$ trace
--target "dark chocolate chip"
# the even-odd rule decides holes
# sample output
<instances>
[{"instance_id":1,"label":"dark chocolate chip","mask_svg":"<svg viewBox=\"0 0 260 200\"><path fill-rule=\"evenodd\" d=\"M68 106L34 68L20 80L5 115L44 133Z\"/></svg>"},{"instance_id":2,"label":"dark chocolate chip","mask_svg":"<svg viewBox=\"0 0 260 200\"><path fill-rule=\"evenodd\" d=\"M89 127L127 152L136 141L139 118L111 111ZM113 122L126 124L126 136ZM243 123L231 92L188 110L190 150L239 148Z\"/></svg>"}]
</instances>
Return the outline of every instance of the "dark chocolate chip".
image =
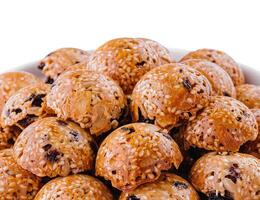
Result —
<instances>
[{"instance_id":1,"label":"dark chocolate chip","mask_svg":"<svg viewBox=\"0 0 260 200\"><path fill-rule=\"evenodd\" d=\"M35 94L31 94L29 98L28 99L27 98L25 102L27 102L33 100L35 98Z\"/></svg>"},{"instance_id":2,"label":"dark chocolate chip","mask_svg":"<svg viewBox=\"0 0 260 200\"><path fill-rule=\"evenodd\" d=\"M58 157L62 154L56 150L50 150L52 151L48 151L46 155L46 159L52 163L56 162L56 160L57 162L59 158Z\"/></svg>"},{"instance_id":3,"label":"dark chocolate chip","mask_svg":"<svg viewBox=\"0 0 260 200\"><path fill-rule=\"evenodd\" d=\"M14 109L12 109L11 112L15 112L17 114L22 112L22 109L18 108Z\"/></svg>"},{"instance_id":4,"label":"dark chocolate chip","mask_svg":"<svg viewBox=\"0 0 260 200\"><path fill-rule=\"evenodd\" d=\"M73 63L75 64L79 64L81 62L77 61L75 62Z\"/></svg>"},{"instance_id":5,"label":"dark chocolate chip","mask_svg":"<svg viewBox=\"0 0 260 200\"><path fill-rule=\"evenodd\" d=\"M53 146L51 144L47 144L42 147L45 151L47 151Z\"/></svg>"},{"instance_id":6,"label":"dark chocolate chip","mask_svg":"<svg viewBox=\"0 0 260 200\"><path fill-rule=\"evenodd\" d=\"M38 94L37 96L36 94L32 102L32 106L35 107L41 107L41 106L43 102L43 98L47 95L45 94Z\"/></svg>"},{"instance_id":7,"label":"dark chocolate chip","mask_svg":"<svg viewBox=\"0 0 260 200\"><path fill-rule=\"evenodd\" d=\"M224 91L223 94L223 96L231 97L232 96L228 93Z\"/></svg>"},{"instance_id":8,"label":"dark chocolate chip","mask_svg":"<svg viewBox=\"0 0 260 200\"><path fill-rule=\"evenodd\" d=\"M9 145L13 145L15 142L13 138L9 138L7 141L7 142Z\"/></svg>"},{"instance_id":9,"label":"dark chocolate chip","mask_svg":"<svg viewBox=\"0 0 260 200\"><path fill-rule=\"evenodd\" d=\"M200 94L205 92L203 91L205 90L201 89L196 93Z\"/></svg>"},{"instance_id":10,"label":"dark chocolate chip","mask_svg":"<svg viewBox=\"0 0 260 200\"><path fill-rule=\"evenodd\" d=\"M34 122L37 117L36 115L31 114L27 114L25 118L21 120L20 119L17 123L24 128L26 127L33 122Z\"/></svg>"},{"instance_id":11,"label":"dark chocolate chip","mask_svg":"<svg viewBox=\"0 0 260 200\"><path fill-rule=\"evenodd\" d=\"M71 131L68 133L72 135L74 140L77 141L78 141L78 139L79 133L78 133L75 131Z\"/></svg>"},{"instance_id":12,"label":"dark chocolate chip","mask_svg":"<svg viewBox=\"0 0 260 200\"><path fill-rule=\"evenodd\" d=\"M208 194L208 198L206 199L205 197L205 200L233 200L233 198L231 197L225 196L221 196L219 193L217 196L216 192L212 192Z\"/></svg>"},{"instance_id":13,"label":"dark chocolate chip","mask_svg":"<svg viewBox=\"0 0 260 200\"><path fill-rule=\"evenodd\" d=\"M112 170L112 174L116 175L114 174L116 174L116 170Z\"/></svg>"},{"instance_id":14,"label":"dark chocolate chip","mask_svg":"<svg viewBox=\"0 0 260 200\"><path fill-rule=\"evenodd\" d=\"M138 62L137 61L136 66L139 68L146 64L146 62L144 61L140 61L142 62Z\"/></svg>"},{"instance_id":15,"label":"dark chocolate chip","mask_svg":"<svg viewBox=\"0 0 260 200\"><path fill-rule=\"evenodd\" d=\"M238 169L238 163L237 165L236 163L232 165L229 169L229 174L224 177L227 178L231 180L235 183L236 183L238 178L242 178L241 177L237 169Z\"/></svg>"},{"instance_id":16,"label":"dark chocolate chip","mask_svg":"<svg viewBox=\"0 0 260 200\"><path fill-rule=\"evenodd\" d=\"M136 195L131 195L127 197L127 200L139 200L141 199L135 196Z\"/></svg>"},{"instance_id":17,"label":"dark chocolate chip","mask_svg":"<svg viewBox=\"0 0 260 200\"><path fill-rule=\"evenodd\" d=\"M189 80L188 78L185 78L182 83L185 88L189 91L193 90L192 89L192 85Z\"/></svg>"},{"instance_id":18,"label":"dark chocolate chip","mask_svg":"<svg viewBox=\"0 0 260 200\"><path fill-rule=\"evenodd\" d=\"M46 84L53 84L54 83L54 79L50 78L52 77L47 77L47 79L45 81Z\"/></svg>"},{"instance_id":19,"label":"dark chocolate chip","mask_svg":"<svg viewBox=\"0 0 260 200\"><path fill-rule=\"evenodd\" d=\"M237 115L236 120L240 122L242 118L239 116L238 117Z\"/></svg>"},{"instance_id":20,"label":"dark chocolate chip","mask_svg":"<svg viewBox=\"0 0 260 200\"><path fill-rule=\"evenodd\" d=\"M124 131L128 132L128 134L130 134L136 131L135 130L133 127L122 127L121 130Z\"/></svg>"},{"instance_id":21,"label":"dark chocolate chip","mask_svg":"<svg viewBox=\"0 0 260 200\"><path fill-rule=\"evenodd\" d=\"M45 68L45 63L44 62L40 62L39 66L38 64L38 69L43 70L44 66Z\"/></svg>"},{"instance_id":22,"label":"dark chocolate chip","mask_svg":"<svg viewBox=\"0 0 260 200\"><path fill-rule=\"evenodd\" d=\"M178 189L187 189L188 187L189 186L185 183L179 181L175 181L173 184L175 188L176 187Z\"/></svg>"},{"instance_id":23,"label":"dark chocolate chip","mask_svg":"<svg viewBox=\"0 0 260 200\"><path fill-rule=\"evenodd\" d=\"M59 125L63 126L67 126L68 124L68 123L62 120L58 119L59 120L56 120Z\"/></svg>"}]
</instances>

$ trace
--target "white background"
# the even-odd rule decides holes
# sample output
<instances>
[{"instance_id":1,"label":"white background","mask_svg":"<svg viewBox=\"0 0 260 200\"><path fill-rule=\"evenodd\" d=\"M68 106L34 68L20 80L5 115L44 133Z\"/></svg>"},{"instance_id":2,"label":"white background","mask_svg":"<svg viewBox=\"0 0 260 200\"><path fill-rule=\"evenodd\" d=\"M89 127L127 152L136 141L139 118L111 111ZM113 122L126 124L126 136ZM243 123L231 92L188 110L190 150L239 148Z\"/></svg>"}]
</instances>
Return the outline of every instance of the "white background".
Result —
<instances>
[{"instance_id":1,"label":"white background","mask_svg":"<svg viewBox=\"0 0 260 200\"><path fill-rule=\"evenodd\" d=\"M84 49L94 49L103 43L107 40L117 37L147 37L158 41L168 47L193 50L206 47L219 49L227 52L238 61L260 70L260 0L180 0L176 1L170 0L162 0L158 1L146 0L117 1L113 0L93 0L89 1L85 0L16 0L0 0L0 71L12 70L15 67L31 61L40 59L51 51L61 47L76 47Z\"/></svg>"}]
</instances>

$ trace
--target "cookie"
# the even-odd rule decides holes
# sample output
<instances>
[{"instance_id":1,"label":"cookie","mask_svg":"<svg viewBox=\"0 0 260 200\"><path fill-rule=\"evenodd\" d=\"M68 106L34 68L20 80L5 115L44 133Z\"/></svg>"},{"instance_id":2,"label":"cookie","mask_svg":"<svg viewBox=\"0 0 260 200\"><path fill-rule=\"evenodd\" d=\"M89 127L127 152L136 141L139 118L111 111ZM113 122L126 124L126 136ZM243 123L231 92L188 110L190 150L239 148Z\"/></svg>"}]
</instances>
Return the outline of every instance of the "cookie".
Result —
<instances>
[{"instance_id":1,"label":"cookie","mask_svg":"<svg viewBox=\"0 0 260 200\"><path fill-rule=\"evenodd\" d=\"M49 176L47 177L66 176L70 174L75 174L83 171L90 170L94 168L96 145L89 133L81 128L76 124L72 122L64 121L54 117L49 117L38 120L24 129L17 139L14 145L14 156L18 164L27 170L40 177Z\"/></svg>"},{"instance_id":2,"label":"cookie","mask_svg":"<svg viewBox=\"0 0 260 200\"><path fill-rule=\"evenodd\" d=\"M181 61L183 61L189 59L204 59L212 62L215 63L221 67L228 73L232 80L235 86L243 84L245 82L245 78L241 68L240 67L230 56L223 52L218 50L210 49L200 49L189 53L182 58Z\"/></svg>"},{"instance_id":3,"label":"cookie","mask_svg":"<svg viewBox=\"0 0 260 200\"><path fill-rule=\"evenodd\" d=\"M15 199L24 200L33 200L35 196L40 188L40 179L36 176L20 167L15 161L13 157L13 153L12 149L6 149L0 151L0 199L3 200Z\"/></svg>"},{"instance_id":4,"label":"cookie","mask_svg":"<svg viewBox=\"0 0 260 200\"><path fill-rule=\"evenodd\" d=\"M120 190L126 191L134 189L140 185L145 183L152 182L158 179L162 170L166 170L171 169L172 165L176 168L178 168L183 159L178 146L174 141L167 133L168 132L154 125L142 123L133 123L121 127L112 132L102 143L98 151L96 162L96 175L101 176L110 181L114 187Z\"/></svg>"},{"instance_id":5,"label":"cookie","mask_svg":"<svg viewBox=\"0 0 260 200\"><path fill-rule=\"evenodd\" d=\"M258 132L257 127L257 123L253 114L244 104L230 97L220 96L216 96L211 98L209 106L204 109L197 117L195 120L189 123L186 130L184 134L185 141L187 146L193 146L201 148L208 150L221 151L238 151L241 145L250 140L255 140L257 136Z\"/></svg>"},{"instance_id":6,"label":"cookie","mask_svg":"<svg viewBox=\"0 0 260 200\"><path fill-rule=\"evenodd\" d=\"M45 117L51 110L47 108L46 103L46 96L50 89L49 86L43 83L38 84L30 85L21 89L12 95L7 101L3 109L1 116L1 123L3 127L9 127L12 129L16 127L22 130L30 124L35 121L39 118Z\"/></svg>"},{"instance_id":7,"label":"cookie","mask_svg":"<svg viewBox=\"0 0 260 200\"><path fill-rule=\"evenodd\" d=\"M181 63L188 65L193 68L197 70L207 78L211 84L212 88L212 93L213 95L226 96L236 98L236 91L233 83L230 77L227 72L224 71L221 67L214 63L206 60L198 59L188 59L190 60L185 60Z\"/></svg>"},{"instance_id":8,"label":"cookie","mask_svg":"<svg viewBox=\"0 0 260 200\"><path fill-rule=\"evenodd\" d=\"M177 200L175 199L182 200L199 200L199 197L197 193L191 184L190 184L184 179L174 174L166 173L167 174L162 174L159 179L154 182L142 185L134 190L129 192L123 192L118 200L167 200Z\"/></svg>"},{"instance_id":9,"label":"cookie","mask_svg":"<svg viewBox=\"0 0 260 200\"><path fill-rule=\"evenodd\" d=\"M258 125L258 133L257 137L254 141L250 141L246 143L243 147L243 152L253 155L258 158L260 159L260 109L251 109L251 110L255 117Z\"/></svg>"},{"instance_id":10,"label":"cookie","mask_svg":"<svg viewBox=\"0 0 260 200\"><path fill-rule=\"evenodd\" d=\"M178 63L171 64L167 64L156 68L144 75L135 87L132 96L132 101L131 108L133 120L137 122L142 122L153 123L163 128L170 129L174 127L179 126L196 117L196 113L203 108L208 105L211 92L211 86L208 80L198 71L186 65Z\"/></svg>"},{"instance_id":11,"label":"cookie","mask_svg":"<svg viewBox=\"0 0 260 200\"><path fill-rule=\"evenodd\" d=\"M34 84L39 82L40 80L32 74L25 72L9 72L1 74L0 75L0 114L6 102L9 98L12 95L17 91L22 88L29 85Z\"/></svg>"},{"instance_id":12,"label":"cookie","mask_svg":"<svg viewBox=\"0 0 260 200\"><path fill-rule=\"evenodd\" d=\"M130 94L138 80L147 72L159 65L162 64L158 53L149 45L143 40L131 38L118 38L107 42L101 46L90 56L89 61L87 67L90 70L96 71L104 74L110 77L118 83L122 88L125 94Z\"/></svg>"},{"instance_id":13,"label":"cookie","mask_svg":"<svg viewBox=\"0 0 260 200\"><path fill-rule=\"evenodd\" d=\"M61 48L49 54L44 58L39 63L38 67L47 78L51 80L56 80L59 75L65 71L70 67L76 64L82 63L86 63L88 60L90 54L86 51L80 49L74 48Z\"/></svg>"},{"instance_id":14,"label":"cookie","mask_svg":"<svg viewBox=\"0 0 260 200\"><path fill-rule=\"evenodd\" d=\"M108 189L102 182L95 178L90 176L84 175L71 175L71 176L56 178L46 184L38 193L34 200L65 200L69 199L82 200L113 200L113 197L111 193Z\"/></svg>"},{"instance_id":15,"label":"cookie","mask_svg":"<svg viewBox=\"0 0 260 200\"><path fill-rule=\"evenodd\" d=\"M84 70L77 70L75 71L69 71L59 76L47 97L47 105L54 110L54 111L61 119L70 119L80 124L81 127L89 129L91 134L98 136L117 127L126 109L126 98L121 88L110 78L96 72Z\"/></svg>"},{"instance_id":16,"label":"cookie","mask_svg":"<svg viewBox=\"0 0 260 200\"><path fill-rule=\"evenodd\" d=\"M215 153L210 153L205 155L198 160L193 167L191 171L191 181L194 187L199 191L205 194L212 199L228 199L241 200L239 199L248 200L260 200L260 160L250 155L246 154L237 153L231 154L223 154L219 155Z\"/></svg>"},{"instance_id":17,"label":"cookie","mask_svg":"<svg viewBox=\"0 0 260 200\"><path fill-rule=\"evenodd\" d=\"M236 87L237 97L238 100L242 102L247 106L250 108L256 108L260 109L260 86L249 84L244 84Z\"/></svg>"}]
</instances>

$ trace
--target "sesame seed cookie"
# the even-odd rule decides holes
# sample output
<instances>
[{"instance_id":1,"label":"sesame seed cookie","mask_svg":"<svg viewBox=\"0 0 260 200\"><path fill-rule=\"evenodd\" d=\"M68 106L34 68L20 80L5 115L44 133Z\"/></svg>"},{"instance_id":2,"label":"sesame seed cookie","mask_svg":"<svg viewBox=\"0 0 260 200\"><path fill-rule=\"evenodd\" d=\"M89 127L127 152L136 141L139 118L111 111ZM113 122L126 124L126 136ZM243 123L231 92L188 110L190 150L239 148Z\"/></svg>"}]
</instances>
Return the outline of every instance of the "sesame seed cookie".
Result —
<instances>
[{"instance_id":1,"label":"sesame seed cookie","mask_svg":"<svg viewBox=\"0 0 260 200\"><path fill-rule=\"evenodd\" d=\"M106 180L110 180L113 186L114 187L120 190L127 191L135 188L142 184L153 181L159 178L162 170L169 170L173 164L175 168L178 168L183 159L178 146L165 130L163 130L155 125L142 123L133 123L121 127L112 132L102 143L98 151L96 162L96 175L103 176Z\"/></svg>"},{"instance_id":2,"label":"sesame seed cookie","mask_svg":"<svg viewBox=\"0 0 260 200\"><path fill-rule=\"evenodd\" d=\"M247 106L250 108L260 108L260 86L249 84L244 84L236 87L237 97L238 100L242 102Z\"/></svg>"},{"instance_id":3,"label":"sesame seed cookie","mask_svg":"<svg viewBox=\"0 0 260 200\"><path fill-rule=\"evenodd\" d=\"M18 137L14 145L14 156L18 164L28 171L30 171L40 177L49 176L47 177L66 176L71 173L75 174L83 171L93 169L95 158L96 144L88 132L79 127L78 125L72 122L66 122L54 117L49 117L38 120L26 128Z\"/></svg>"},{"instance_id":4,"label":"sesame seed cookie","mask_svg":"<svg viewBox=\"0 0 260 200\"><path fill-rule=\"evenodd\" d=\"M34 200L113 200L113 197L111 193L108 189L102 182L95 178L90 176L84 175L71 175L71 176L56 178L51 181L44 186L38 193Z\"/></svg>"},{"instance_id":5,"label":"sesame seed cookie","mask_svg":"<svg viewBox=\"0 0 260 200\"><path fill-rule=\"evenodd\" d=\"M47 97L47 105L54 110L54 111L61 119L70 119L80 124L81 128L88 128L91 134L98 136L118 126L120 118L124 113L126 109L126 98L122 90L118 85L118 84L108 77L93 71L81 70L74 71L69 71L61 75L56 81Z\"/></svg>"},{"instance_id":6,"label":"sesame seed cookie","mask_svg":"<svg viewBox=\"0 0 260 200\"><path fill-rule=\"evenodd\" d=\"M231 154L223 154L219 155L214 152L205 155L198 160L193 167L191 171L191 181L194 187L198 190L210 197L212 197L208 199L215 199L254 200L260 200L260 160L250 155L246 154L237 153Z\"/></svg>"},{"instance_id":7,"label":"sesame seed cookie","mask_svg":"<svg viewBox=\"0 0 260 200\"><path fill-rule=\"evenodd\" d=\"M10 149L0 150L0 199L3 200L30 200L34 199L35 196L40 188L40 179L31 173L25 170L18 165L13 158L13 151Z\"/></svg>"},{"instance_id":8,"label":"sesame seed cookie","mask_svg":"<svg viewBox=\"0 0 260 200\"><path fill-rule=\"evenodd\" d=\"M128 192L122 193L119 199L120 200L167 200L177 200L175 199L182 200L199 200L199 197L197 193L193 187L184 179L174 174L168 174L170 173L166 174L162 174L159 179L154 182L145 184L132 191Z\"/></svg>"},{"instance_id":9,"label":"sesame seed cookie","mask_svg":"<svg viewBox=\"0 0 260 200\"><path fill-rule=\"evenodd\" d=\"M74 48L61 48L49 54L44 58L39 63L38 67L42 72L44 75L50 79L56 80L58 76L62 73L67 70L67 68L72 66L73 65L81 63L86 63L88 60L90 54L86 51L80 49Z\"/></svg>"},{"instance_id":10,"label":"sesame seed cookie","mask_svg":"<svg viewBox=\"0 0 260 200\"><path fill-rule=\"evenodd\" d=\"M257 136L258 132L257 127L257 123L253 114L244 104L230 97L220 96L216 96L211 98L209 106L204 109L197 117L195 120L189 123L185 132L184 133L184 137L188 147L190 146L194 146L208 150L221 151L238 151L241 145L250 140L255 140Z\"/></svg>"},{"instance_id":11,"label":"sesame seed cookie","mask_svg":"<svg viewBox=\"0 0 260 200\"><path fill-rule=\"evenodd\" d=\"M26 86L33 84L38 83L40 80L32 74L25 72L9 72L1 74L0 75L0 114L6 102L12 94L13 94L20 89Z\"/></svg>"},{"instance_id":12,"label":"sesame seed cookie","mask_svg":"<svg viewBox=\"0 0 260 200\"><path fill-rule=\"evenodd\" d=\"M11 127L15 126L22 130L30 124L38 119L47 115L49 109L46 106L46 96L50 89L49 85L42 83L38 84L30 85L19 90L10 97L7 101L3 109L1 116L1 123L3 127Z\"/></svg>"},{"instance_id":13,"label":"sesame seed cookie","mask_svg":"<svg viewBox=\"0 0 260 200\"><path fill-rule=\"evenodd\" d=\"M255 117L258 124L258 133L257 137L254 141L250 141L245 144L243 148L243 152L245 152L249 154L253 155L258 158L260 159L260 109L251 109L251 110L253 113Z\"/></svg>"},{"instance_id":14,"label":"sesame seed cookie","mask_svg":"<svg viewBox=\"0 0 260 200\"><path fill-rule=\"evenodd\" d=\"M190 60L185 60L181 63L188 65L193 68L197 70L207 78L211 84L212 88L212 95L229 96L235 98L236 98L236 91L233 83L230 77L227 72L224 71L221 67L214 63L206 60L198 59L188 59Z\"/></svg>"},{"instance_id":15,"label":"sesame seed cookie","mask_svg":"<svg viewBox=\"0 0 260 200\"><path fill-rule=\"evenodd\" d=\"M8 129L4 129L0 127L0 150L10 148L14 144L17 137L17 134L16 134L10 130Z\"/></svg>"},{"instance_id":16,"label":"sesame seed cookie","mask_svg":"<svg viewBox=\"0 0 260 200\"><path fill-rule=\"evenodd\" d=\"M217 64L221 67L228 73L232 80L235 86L242 84L245 82L245 78L241 68L240 67L230 56L223 52L218 50L210 49L200 49L189 53L182 58L181 61L183 61L189 59L204 59L212 62Z\"/></svg>"},{"instance_id":17,"label":"sesame seed cookie","mask_svg":"<svg viewBox=\"0 0 260 200\"><path fill-rule=\"evenodd\" d=\"M163 128L171 129L172 128L183 124L183 123L196 117L196 113L208 104L211 93L211 86L208 80L198 71L186 65L178 63L173 63L171 64L167 64L156 68L145 74L135 86L132 96L132 103L131 107L133 120L135 121L153 123Z\"/></svg>"},{"instance_id":18,"label":"sesame seed cookie","mask_svg":"<svg viewBox=\"0 0 260 200\"><path fill-rule=\"evenodd\" d=\"M110 77L119 83L125 93L126 94L130 94L132 91L135 85L144 74L149 71L153 68L161 64L161 60L158 53L149 45L143 40L131 38L118 38L107 42L100 47L90 56L87 68L94 71L101 72Z\"/></svg>"},{"instance_id":19,"label":"sesame seed cookie","mask_svg":"<svg viewBox=\"0 0 260 200\"><path fill-rule=\"evenodd\" d=\"M159 59L160 57L161 64L166 64L172 62L172 60L170 52L168 49L159 43L153 40L145 38L137 38L141 40L142 40L152 48L159 54Z\"/></svg>"}]
</instances>

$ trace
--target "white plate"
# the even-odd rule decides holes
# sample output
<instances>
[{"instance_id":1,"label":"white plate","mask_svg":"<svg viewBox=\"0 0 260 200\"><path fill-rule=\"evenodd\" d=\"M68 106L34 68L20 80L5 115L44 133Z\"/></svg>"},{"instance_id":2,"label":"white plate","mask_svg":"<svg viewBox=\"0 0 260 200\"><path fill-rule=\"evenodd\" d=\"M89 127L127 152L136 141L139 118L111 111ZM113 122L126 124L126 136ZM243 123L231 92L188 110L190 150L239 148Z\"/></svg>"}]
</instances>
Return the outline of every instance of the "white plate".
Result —
<instances>
[{"instance_id":1,"label":"white plate","mask_svg":"<svg viewBox=\"0 0 260 200\"><path fill-rule=\"evenodd\" d=\"M249 83L257 85L260 85L260 71L257 70L243 64L239 64L241 67L244 73L246 78L246 82ZM25 71L30 72L38 76L43 76L37 68L37 63L39 62L32 62L18 67L13 70L21 70ZM171 49L172 57L173 59L177 61L181 59L184 55L188 53L190 51L179 49Z\"/></svg>"}]
</instances>

